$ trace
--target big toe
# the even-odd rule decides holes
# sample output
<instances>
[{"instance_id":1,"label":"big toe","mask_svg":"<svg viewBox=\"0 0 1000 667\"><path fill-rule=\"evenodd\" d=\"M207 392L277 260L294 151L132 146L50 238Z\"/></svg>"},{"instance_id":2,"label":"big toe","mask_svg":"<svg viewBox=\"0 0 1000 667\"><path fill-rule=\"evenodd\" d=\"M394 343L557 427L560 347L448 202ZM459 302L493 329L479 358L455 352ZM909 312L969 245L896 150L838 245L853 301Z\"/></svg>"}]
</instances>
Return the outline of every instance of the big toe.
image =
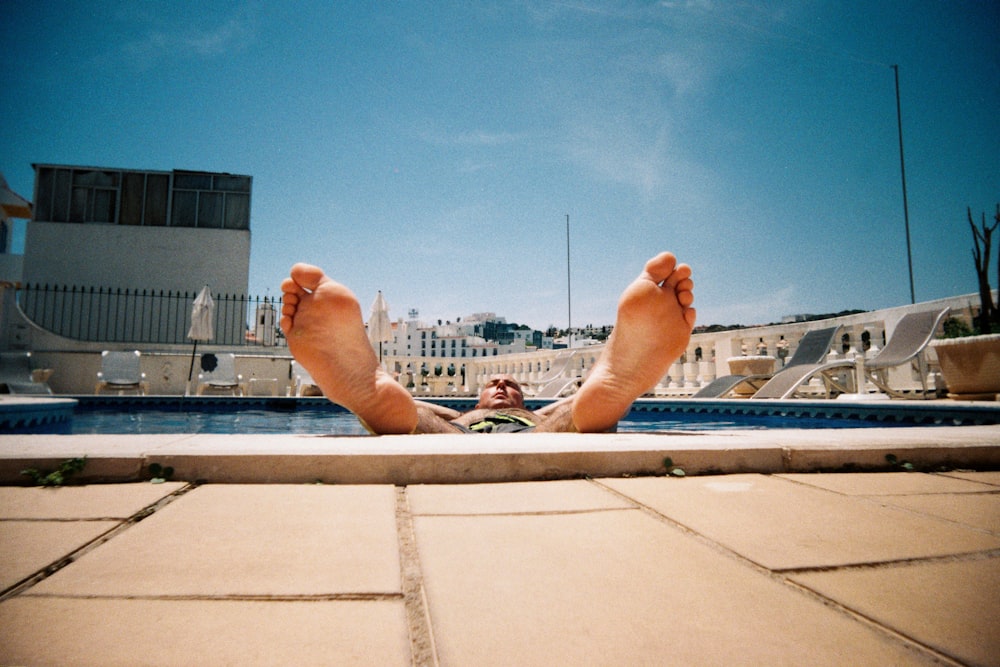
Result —
<instances>
[{"instance_id":1,"label":"big toe","mask_svg":"<svg viewBox=\"0 0 1000 667\"><path fill-rule=\"evenodd\" d=\"M323 270L316 266L303 263L297 263L292 268L290 272L291 279L300 287L308 291L314 291L325 277Z\"/></svg>"},{"instance_id":2,"label":"big toe","mask_svg":"<svg viewBox=\"0 0 1000 667\"><path fill-rule=\"evenodd\" d=\"M645 268L646 273L656 282L659 283L667 279L675 269L676 265L676 258L674 254L670 252L663 252L647 261Z\"/></svg>"}]
</instances>

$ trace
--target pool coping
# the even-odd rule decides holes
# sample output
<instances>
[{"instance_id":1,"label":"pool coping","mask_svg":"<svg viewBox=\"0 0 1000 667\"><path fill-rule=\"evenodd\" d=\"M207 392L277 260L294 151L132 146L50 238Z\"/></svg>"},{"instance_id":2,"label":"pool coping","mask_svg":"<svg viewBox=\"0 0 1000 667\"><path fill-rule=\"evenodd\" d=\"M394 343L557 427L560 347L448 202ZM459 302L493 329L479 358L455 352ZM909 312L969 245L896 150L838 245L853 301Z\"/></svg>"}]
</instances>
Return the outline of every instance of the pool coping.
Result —
<instances>
[{"instance_id":1,"label":"pool coping","mask_svg":"<svg viewBox=\"0 0 1000 667\"><path fill-rule=\"evenodd\" d=\"M413 484L529 481L591 477L619 477L667 474L679 469L686 474L768 473L886 470L1000 469L1000 425L915 427L906 428L741 430L737 431L592 434L541 434L362 436L177 434L170 435L0 435L0 485L29 484L23 469L53 470L69 458L87 457L86 467L73 480L80 483L143 481L151 478L150 465L173 468L173 480L214 483L260 483Z\"/></svg>"},{"instance_id":2,"label":"pool coping","mask_svg":"<svg viewBox=\"0 0 1000 667\"><path fill-rule=\"evenodd\" d=\"M634 407L641 413L671 410L728 414L767 414L793 417L847 415L872 422L961 423L966 425L873 426L862 428L672 431L652 433L572 434L417 435L413 436L181 434L113 435L0 434L0 485L27 484L23 469L53 470L68 459L86 457L88 463L75 479L80 482L125 482L151 479L150 465L173 468L173 480L225 483L284 483L399 484L496 482L676 474L773 473L879 470L1000 469L1000 404L950 401L859 401L640 399ZM72 411L73 397L1 398L0 407L39 413L46 407ZM303 404L330 405L325 399L306 399ZM208 401L223 406L239 399ZM180 401L180 397L158 397L165 401Z\"/></svg>"}]
</instances>

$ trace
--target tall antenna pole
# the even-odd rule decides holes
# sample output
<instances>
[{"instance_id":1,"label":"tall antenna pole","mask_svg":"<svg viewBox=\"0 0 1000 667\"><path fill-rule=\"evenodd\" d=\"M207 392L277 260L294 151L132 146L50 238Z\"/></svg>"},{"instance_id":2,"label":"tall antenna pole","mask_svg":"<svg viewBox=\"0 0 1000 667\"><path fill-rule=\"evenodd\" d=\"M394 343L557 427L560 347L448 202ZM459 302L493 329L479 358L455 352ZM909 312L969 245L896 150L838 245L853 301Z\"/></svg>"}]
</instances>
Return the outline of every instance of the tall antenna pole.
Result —
<instances>
[{"instance_id":1,"label":"tall antenna pole","mask_svg":"<svg viewBox=\"0 0 1000 667\"><path fill-rule=\"evenodd\" d=\"M572 349L572 326L571 303L571 283L570 260L570 229L569 214L566 214L566 230L567 252L567 297L568 319L567 344L567 349Z\"/></svg>"},{"instance_id":2,"label":"tall antenna pole","mask_svg":"<svg viewBox=\"0 0 1000 667\"><path fill-rule=\"evenodd\" d=\"M897 118L902 185L904 216L909 274L909 282L911 298L911 304L915 304L915 297L910 232L908 213L907 195L903 143L903 137L901 119L901 111L899 85L898 65L892 65L895 76L896 104L897 108Z\"/></svg>"}]
</instances>

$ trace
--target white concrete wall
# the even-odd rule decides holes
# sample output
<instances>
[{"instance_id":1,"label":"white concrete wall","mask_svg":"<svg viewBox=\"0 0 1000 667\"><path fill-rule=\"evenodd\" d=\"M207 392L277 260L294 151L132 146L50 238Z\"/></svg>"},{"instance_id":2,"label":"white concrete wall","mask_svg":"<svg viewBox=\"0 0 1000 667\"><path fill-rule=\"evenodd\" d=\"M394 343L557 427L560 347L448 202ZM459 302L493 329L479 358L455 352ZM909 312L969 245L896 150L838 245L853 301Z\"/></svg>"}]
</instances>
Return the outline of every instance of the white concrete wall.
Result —
<instances>
[{"instance_id":1,"label":"white concrete wall","mask_svg":"<svg viewBox=\"0 0 1000 667\"><path fill-rule=\"evenodd\" d=\"M99 351L56 352L33 352L31 365L35 368L52 368L53 373L47 382L54 392L60 394L94 394L97 378L97 374L101 367L101 355ZM192 359L192 348L183 349L179 347L172 351L142 353L140 368L145 373L150 395L184 395ZM236 366L237 373L241 374L248 391L261 395L271 395L272 390L279 396L285 396L290 386L290 356L277 356L242 354L237 353ZM204 352L231 352L235 350L200 345L197 350L197 358ZM192 374L191 393L196 391L199 365L196 357Z\"/></svg>"},{"instance_id":2,"label":"white concrete wall","mask_svg":"<svg viewBox=\"0 0 1000 667\"><path fill-rule=\"evenodd\" d=\"M90 223L86 224L32 222L28 224L23 265L23 283L197 292L207 283L214 293L246 295L248 287L251 231L176 227L153 227Z\"/></svg>"}]
</instances>

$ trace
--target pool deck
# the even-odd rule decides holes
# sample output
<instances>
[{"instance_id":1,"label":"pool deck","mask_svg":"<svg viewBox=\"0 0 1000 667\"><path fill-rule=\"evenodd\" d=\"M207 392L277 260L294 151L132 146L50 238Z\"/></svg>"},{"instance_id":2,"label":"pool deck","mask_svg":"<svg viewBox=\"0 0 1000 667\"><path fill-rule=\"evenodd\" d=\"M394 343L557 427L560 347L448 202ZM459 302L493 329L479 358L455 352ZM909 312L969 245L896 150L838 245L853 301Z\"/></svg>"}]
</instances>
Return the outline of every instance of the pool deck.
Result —
<instances>
[{"instance_id":1,"label":"pool deck","mask_svg":"<svg viewBox=\"0 0 1000 667\"><path fill-rule=\"evenodd\" d=\"M388 485L127 483L47 489L0 487L0 577L5 592L0 607L0 664L534 665L742 664L835 665L998 664L1000 653L1000 472L752 474L571 480L461 485Z\"/></svg>"},{"instance_id":2,"label":"pool deck","mask_svg":"<svg viewBox=\"0 0 1000 667\"><path fill-rule=\"evenodd\" d=\"M52 469L67 458L87 456L80 485L54 489L0 486L0 664L535 665L839 665L1000 665L1000 425L658 434L349 437L184 435L138 436L0 436L0 481L22 485L21 468ZM171 481L155 484L148 481L151 462L175 468ZM688 475L666 475L665 456ZM924 472L898 472L905 462Z\"/></svg>"}]
</instances>

